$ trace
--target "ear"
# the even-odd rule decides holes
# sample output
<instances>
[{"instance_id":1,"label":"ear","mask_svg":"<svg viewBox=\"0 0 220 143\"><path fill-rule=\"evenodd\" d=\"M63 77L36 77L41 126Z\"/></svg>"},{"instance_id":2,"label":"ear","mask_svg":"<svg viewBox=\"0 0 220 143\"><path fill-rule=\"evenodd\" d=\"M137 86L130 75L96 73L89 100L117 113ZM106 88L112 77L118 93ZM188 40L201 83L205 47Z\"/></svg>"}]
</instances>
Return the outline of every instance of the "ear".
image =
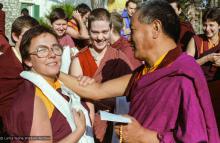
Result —
<instances>
[{"instance_id":1,"label":"ear","mask_svg":"<svg viewBox=\"0 0 220 143\"><path fill-rule=\"evenodd\" d=\"M158 36L162 29L161 28L161 22L159 20L155 20L152 22L153 30L153 39L159 38L158 37Z\"/></svg>"},{"instance_id":2,"label":"ear","mask_svg":"<svg viewBox=\"0 0 220 143\"><path fill-rule=\"evenodd\" d=\"M29 60L31 59L28 59L24 60L25 65L31 68L33 67L31 66L33 66L31 61Z\"/></svg>"},{"instance_id":3,"label":"ear","mask_svg":"<svg viewBox=\"0 0 220 143\"><path fill-rule=\"evenodd\" d=\"M15 34L17 33L12 32L12 37L15 42L18 42L19 38L20 37Z\"/></svg>"}]
</instances>

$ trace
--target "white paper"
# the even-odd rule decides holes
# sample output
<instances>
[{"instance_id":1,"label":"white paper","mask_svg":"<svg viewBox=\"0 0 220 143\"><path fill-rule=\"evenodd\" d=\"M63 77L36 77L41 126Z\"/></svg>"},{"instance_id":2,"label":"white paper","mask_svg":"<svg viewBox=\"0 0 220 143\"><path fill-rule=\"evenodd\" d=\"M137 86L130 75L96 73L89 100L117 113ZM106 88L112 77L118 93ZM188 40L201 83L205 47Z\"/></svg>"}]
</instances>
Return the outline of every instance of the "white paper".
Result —
<instances>
[{"instance_id":1,"label":"white paper","mask_svg":"<svg viewBox=\"0 0 220 143\"><path fill-rule=\"evenodd\" d=\"M114 114L104 111L100 111L100 116L101 120L111 121L115 122L126 123L131 123L131 119L123 116L121 115Z\"/></svg>"}]
</instances>

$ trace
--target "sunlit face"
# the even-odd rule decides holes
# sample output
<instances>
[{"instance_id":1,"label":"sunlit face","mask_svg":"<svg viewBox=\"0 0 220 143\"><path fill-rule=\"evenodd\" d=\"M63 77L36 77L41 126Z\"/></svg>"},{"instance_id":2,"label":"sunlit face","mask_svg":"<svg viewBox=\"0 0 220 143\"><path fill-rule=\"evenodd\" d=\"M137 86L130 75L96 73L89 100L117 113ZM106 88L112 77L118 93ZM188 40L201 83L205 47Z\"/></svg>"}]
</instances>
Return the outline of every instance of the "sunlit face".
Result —
<instances>
[{"instance_id":1,"label":"sunlit face","mask_svg":"<svg viewBox=\"0 0 220 143\"><path fill-rule=\"evenodd\" d=\"M136 10L137 6L138 5L132 2L129 2L127 7L127 11L129 16L132 17Z\"/></svg>"},{"instance_id":2,"label":"sunlit face","mask_svg":"<svg viewBox=\"0 0 220 143\"><path fill-rule=\"evenodd\" d=\"M52 23L52 26L57 35L61 37L65 34L67 27L67 21L63 19L59 19L55 21Z\"/></svg>"},{"instance_id":3,"label":"sunlit face","mask_svg":"<svg viewBox=\"0 0 220 143\"><path fill-rule=\"evenodd\" d=\"M110 22L108 21L103 21L99 20L101 21L94 21L91 23L90 32L89 30L90 36L90 40L91 38L92 45L95 50L101 51L106 48L107 48L110 42L110 33L111 29L110 26Z\"/></svg>"},{"instance_id":4,"label":"sunlit face","mask_svg":"<svg viewBox=\"0 0 220 143\"><path fill-rule=\"evenodd\" d=\"M181 12L181 8L179 9L176 2L172 2L174 3L170 3L170 4L175 11L175 13L179 16Z\"/></svg>"},{"instance_id":5,"label":"sunlit face","mask_svg":"<svg viewBox=\"0 0 220 143\"><path fill-rule=\"evenodd\" d=\"M214 37L214 36L218 35L220 27L220 26L216 21L212 21L208 19L208 20L203 23L203 30L207 37L210 38Z\"/></svg>"},{"instance_id":6,"label":"sunlit face","mask_svg":"<svg viewBox=\"0 0 220 143\"><path fill-rule=\"evenodd\" d=\"M54 36L48 33L44 33L32 39L31 42L29 49L29 53L33 53L34 52L40 47L47 47L50 49L49 52L48 56L43 58L40 58L36 55L30 55L30 58L24 61L26 65L30 67L35 71L44 77L49 78L55 78L56 76L59 72L61 64L61 56L59 56L55 55L51 48L53 47L51 46L58 44L58 42Z\"/></svg>"},{"instance_id":7,"label":"sunlit face","mask_svg":"<svg viewBox=\"0 0 220 143\"><path fill-rule=\"evenodd\" d=\"M152 42L151 40L152 34L151 29L152 31L152 27L151 24L143 24L139 22L138 17L138 13L135 13L132 18L132 23L131 27L132 33L132 41L134 42L135 56L137 58L141 60L145 60L146 59L146 55L147 51L151 46L150 46Z\"/></svg>"}]
</instances>

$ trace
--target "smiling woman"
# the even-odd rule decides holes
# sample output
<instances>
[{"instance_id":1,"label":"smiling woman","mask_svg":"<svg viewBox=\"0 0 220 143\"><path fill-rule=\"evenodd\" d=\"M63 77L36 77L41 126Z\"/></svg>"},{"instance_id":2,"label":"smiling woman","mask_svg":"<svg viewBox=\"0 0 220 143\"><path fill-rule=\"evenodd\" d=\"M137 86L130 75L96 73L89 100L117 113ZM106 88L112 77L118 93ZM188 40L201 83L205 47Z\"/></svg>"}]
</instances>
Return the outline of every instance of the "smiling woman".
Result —
<instances>
[{"instance_id":1,"label":"smiling woman","mask_svg":"<svg viewBox=\"0 0 220 143\"><path fill-rule=\"evenodd\" d=\"M30 136L41 136L46 135L50 137L48 141L57 142L57 141L64 142L68 142L93 143L92 133L86 131L87 135L84 132L87 125L87 129L91 128L87 112L81 104L80 99L77 95L65 87L62 83L58 81L56 77L60 70L61 63L62 47L58 44L57 35L52 31L41 26L38 26L27 31L23 36L20 47L22 59L23 64L27 71L22 72L21 75L24 78L28 80L35 85L34 107L31 109L28 108L26 112L33 112L33 120L31 126ZM79 112L75 112L76 108Z\"/></svg>"},{"instance_id":2,"label":"smiling woman","mask_svg":"<svg viewBox=\"0 0 220 143\"><path fill-rule=\"evenodd\" d=\"M61 8L56 8L50 13L50 17L49 18L53 29L58 36L59 43L63 46L69 46L71 48L75 47L75 43L74 42L70 36L66 34L67 27L67 23L68 19L63 9Z\"/></svg>"}]
</instances>

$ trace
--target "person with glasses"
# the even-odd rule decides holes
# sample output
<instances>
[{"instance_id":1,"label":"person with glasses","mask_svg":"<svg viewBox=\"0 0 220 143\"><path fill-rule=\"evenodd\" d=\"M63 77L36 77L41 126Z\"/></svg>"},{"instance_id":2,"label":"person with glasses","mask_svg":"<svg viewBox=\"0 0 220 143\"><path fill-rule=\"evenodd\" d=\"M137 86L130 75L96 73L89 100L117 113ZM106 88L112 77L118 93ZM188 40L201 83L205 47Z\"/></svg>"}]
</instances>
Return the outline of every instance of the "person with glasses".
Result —
<instances>
[{"instance_id":1,"label":"person with glasses","mask_svg":"<svg viewBox=\"0 0 220 143\"><path fill-rule=\"evenodd\" d=\"M9 113L7 113L7 123L5 127L9 131L9 135L18 136L25 136L24 141L47 142L54 142L93 143L92 133L86 132L85 134L85 128L89 129L90 125L87 112L81 104L80 102L80 98L57 80L57 75L59 74L61 62L62 48L59 44L55 33L47 28L40 26L36 26L25 33L22 38L20 46L20 50L23 64L25 70L20 74L24 79L19 91L17 91L17 99L14 103Z\"/></svg>"}]
</instances>

